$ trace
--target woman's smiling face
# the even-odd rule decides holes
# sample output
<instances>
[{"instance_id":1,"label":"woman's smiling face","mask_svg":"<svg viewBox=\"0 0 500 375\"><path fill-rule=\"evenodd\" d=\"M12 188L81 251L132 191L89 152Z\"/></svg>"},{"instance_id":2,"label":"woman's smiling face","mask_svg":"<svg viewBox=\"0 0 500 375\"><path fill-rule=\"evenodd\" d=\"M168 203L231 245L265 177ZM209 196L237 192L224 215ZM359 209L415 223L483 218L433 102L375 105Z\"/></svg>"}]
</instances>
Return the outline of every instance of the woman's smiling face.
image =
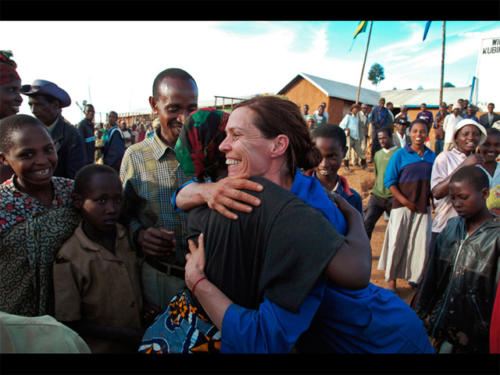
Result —
<instances>
[{"instance_id":1,"label":"woman's smiling face","mask_svg":"<svg viewBox=\"0 0 500 375\"><path fill-rule=\"evenodd\" d=\"M261 176L266 177L271 160L268 152L272 149L273 141L270 139L266 139L258 128L254 125L257 119L256 113L251 109L247 107L240 107L233 111L229 118L226 128L226 137L219 147L220 151L224 152L226 157L226 163L228 166L228 176L233 176L246 173L252 176Z\"/></svg>"}]
</instances>

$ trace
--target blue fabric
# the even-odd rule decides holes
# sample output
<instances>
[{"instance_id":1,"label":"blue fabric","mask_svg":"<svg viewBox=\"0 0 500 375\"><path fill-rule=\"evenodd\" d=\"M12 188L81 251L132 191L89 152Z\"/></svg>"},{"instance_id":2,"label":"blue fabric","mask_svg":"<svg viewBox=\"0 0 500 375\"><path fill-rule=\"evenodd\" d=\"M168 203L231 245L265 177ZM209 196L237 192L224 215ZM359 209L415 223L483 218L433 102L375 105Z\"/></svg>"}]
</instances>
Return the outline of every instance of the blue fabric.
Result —
<instances>
[{"instance_id":1,"label":"blue fabric","mask_svg":"<svg viewBox=\"0 0 500 375\"><path fill-rule=\"evenodd\" d=\"M362 199L359 193L350 187L351 194L347 194L339 177L339 182L336 190L334 191L337 193L342 197L352 206L359 211L363 217ZM332 221L332 223L336 228L336 226Z\"/></svg>"},{"instance_id":2,"label":"blue fabric","mask_svg":"<svg viewBox=\"0 0 500 375\"><path fill-rule=\"evenodd\" d=\"M431 150L426 147L422 158L418 153L414 151L407 145L403 148L396 151L391 158L389 162L385 171L384 181L384 185L388 188L393 185L399 183L400 172L404 167L410 164L414 163L418 163L423 161L428 163L433 164L436 156Z\"/></svg>"},{"instance_id":3,"label":"blue fabric","mask_svg":"<svg viewBox=\"0 0 500 375\"><path fill-rule=\"evenodd\" d=\"M103 163L110 166L114 169L119 173L122 159L125 151L125 144L122 136L117 126L115 126L107 131L107 141L105 144L103 152L104 154L103 159Z\"/></svg>"},{"instance_id":4,"label":"blue fabric","mask_svg":"<svg viewBox=\"0 0 500 375\"><path fill-rule=\"evenodd\" d=\"M290 191L297 196L313 207L321 211L324 215L333 225L340 234L345 235L347 232L347 224L342 213L330 199L327 195L318 179L313 176L306 176L297 168L293 185Z\"/></svg>"},{"instance_id":5,"label":"blue fabric","mask_svg":"<svg viewBox=\"0 0 500 375\"><path fill-rule=\"evenodd\" d=\"M179 208L176 204L176 198L179 191L186 186L192 183L197 182L198 182L196 178L193 179L188 181L187 181L178 187L174 193L171 198L171 203L173 208L176 212L180 212L185 213L185 211Z\"/></svg>"},{"instance_id":6,"label":"blue fabric","mask_svg":"<svg viewBox=\"0 0 500 375\"><path fill-rule=\"evenodd\" d=\"M434 353L422 323L408 305L393 293L371 284L365 289L354 291L341 288L329 283L327 288L324 281L319 281L301 306L299 312L295 314L281 308L265 298L258 310L250 310L234 304L229 307L223 319L221 353L288 353L300 335L309 328L317 311L313 326L308 334L316 343L321 339L327 343L322 349L329 352L352 353L356 352L371 353ZM298 170L291 191L306 202L323 212L334 225L337 217L330 212L331 208L321 197L325 196L330 201L318 180L311 176L305 176Z\"/></svg>"},{"instance_id":7,"label":"blue fabric","mask_svg":"<svg viewBox=\"0 0 500 375\"><path fill-rule=\"evenodd\" d=\"M313 325L312 333L328 344L331 350L340 353L434 353L422 322L411 308L391 291L376 286L370 283L367 288L357 291L347 290L330 285L325 290L324 296Z\"/></svg>"},{"instance_id":8,"label":"blue fabric","mask_svg":"<svg viewBox=\"0 0 500 375\"><path fill-rule=\"evenodd\" d=\"M390 116L387 108L385 107L375 106L369 116L369 121L374 125L378 125L378 127L384 127L389 126L389 116Z\"/></svg>"},{"instance_id":9,"label":"blue fabric","mask_svg":"<svg viewBox=\"0 0 500 375\"><path fill-rule=\"evenodd\" d=\"M305 332L317 311L325 290L325 282L319 282L309 294L301 305L298 313L293 313L286 310L273 303L264 296L264 302L259 306L259 310L252 310L233 304L227 309L223 319L221 353L289 353L301 334Z\"/></svg>"}]
</instances>

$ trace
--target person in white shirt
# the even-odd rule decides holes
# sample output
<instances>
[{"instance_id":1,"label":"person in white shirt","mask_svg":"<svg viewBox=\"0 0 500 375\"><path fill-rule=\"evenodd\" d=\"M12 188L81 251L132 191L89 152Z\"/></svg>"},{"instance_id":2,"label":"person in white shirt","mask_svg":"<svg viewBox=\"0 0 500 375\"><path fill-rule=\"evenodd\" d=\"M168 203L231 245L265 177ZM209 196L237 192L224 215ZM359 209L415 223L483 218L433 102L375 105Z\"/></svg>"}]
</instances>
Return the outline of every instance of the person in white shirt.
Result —
<instances>
[{"instance_id":1,"label":"person in white shirt","mask_svg":"<svg viewBox=\"0 0 500 375\"><path fill-rule=\"evenodd\" d=\"M406 131L410 123L407 119L407 118L402 116L398 118L397 118L395 123L396 127L396 130L392 136L393 145L397 146L398 148L402 148L406 146L406 145L410 143L410 139Z\"/></svg>"},{"instance_id":2,"label":"person in white shirt","mask_svg":"<svg viewBox=\"0 0 500 375\"><path fill-rule=\"evenodd\" d=\"M446 116L443 124L443 128L445 135L443 151L450 151L454 146L453 142L453 138L455 127L463 118L459 114L461 107L457 104L453 106L452 113Z\"/></svg>"},{"instance_id":3,"label":"person in white shirt","mask_svg":"<svg viewBox=\"0 0 500 375\"><path fill-rule=\"evenodd\" d=\"M326 102L322 102L320 105L323 109L321 116L325 117L326 123L327 124L329 119L329 115L328 115L326 107ZM319 107L314 113L315 117L319 112Z\"/></svg>"},{"instance_id":4,"label":"person in white shirt","mask_svg":"<svg viewBox=\"0 0 500 375\"><path fill-rule=\"evenodd\" d=\"M359 104L356 103L351 106L351 112L344 117L339 126L344 130L346 134L348 151L344 159L345 170L350 171L349 164L349 160L354 164L356 160L356 156L361 159L361 167L366 170L366 162L365 155L361 148L361 142L359 128L359 119L357 115L361 108Z\"/></svg>"}]
</instances>

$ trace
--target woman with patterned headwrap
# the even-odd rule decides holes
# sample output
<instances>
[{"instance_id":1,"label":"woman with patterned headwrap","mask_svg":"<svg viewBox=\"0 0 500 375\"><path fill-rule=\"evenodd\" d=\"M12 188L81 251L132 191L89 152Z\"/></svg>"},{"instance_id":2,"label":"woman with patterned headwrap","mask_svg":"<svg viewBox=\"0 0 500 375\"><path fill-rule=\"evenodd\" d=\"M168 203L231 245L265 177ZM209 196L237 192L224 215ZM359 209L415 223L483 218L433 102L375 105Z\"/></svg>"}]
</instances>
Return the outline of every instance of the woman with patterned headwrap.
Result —
<instances>
[{"instance_id":1,"label":"woman with patterned headwrap","mask_svg":"<svg viewBox=\"0 0 500 375\"><path fill-rule=\"evenodd\" d=\"M11 58L13 54L11 51L0 51L0 120L11 115L18 113L22 100L20 93L21 85L21 79L16 71L17 65ZM0 165L0 183L2 183L8 179L13 173L12 169L8 166Z\"/></svg>"}]
</instances>

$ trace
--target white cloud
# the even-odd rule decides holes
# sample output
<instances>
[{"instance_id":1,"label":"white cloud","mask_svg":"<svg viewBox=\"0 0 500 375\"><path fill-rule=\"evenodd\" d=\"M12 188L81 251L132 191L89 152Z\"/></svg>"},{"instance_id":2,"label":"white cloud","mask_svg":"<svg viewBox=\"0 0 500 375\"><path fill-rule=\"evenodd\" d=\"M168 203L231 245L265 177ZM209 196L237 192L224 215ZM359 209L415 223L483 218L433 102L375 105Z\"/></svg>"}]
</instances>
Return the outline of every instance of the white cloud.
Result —
<instances>
[{"instance_id":1,"label":"white cloud","mask_svg":"<svg viewBox=\"0 0 500 375\"><path fill-rule=\"evenodd\" d=\"M328 40L328 23L260 22L249 24L254 32L235 33L228 27L220 27L220 22L165 22L103 22L15 22L16 33L12 33L12 22L0 22L0 35L9 35L3 41L2 49L12 49L24 84L39 78L44 78L55 82L69 92L74 102L89 99L89 87L92 101L98 112L124 112L149 106L148 100L155 74L168 67L180 67L191 73L197 81L201 101L212 100L214 95L239 96L278 91L300 71L354 85L358 84L362 61L359 56L335 54L339 41L333 43ZM403 42L394 37L395 42L370 51L364 75L363 87L375 88L365 79L371 63L379 58L386 69L386 78L377 89L385 89L413 87L437 87L438 78L440 59L440 44L433 32L434 40L429 36L425 43L421 42L425 22L406 22L411 33ZM470 28L451 38L447 48L447 64L458 63L465 56L477 53L479 33ZM62 113L69 119L76 123L83 115L74 103ZM30 113L25 99L22 108L22 113ZM305 47L297 48L306 40Z\"/></svg>"}]
</instances>

